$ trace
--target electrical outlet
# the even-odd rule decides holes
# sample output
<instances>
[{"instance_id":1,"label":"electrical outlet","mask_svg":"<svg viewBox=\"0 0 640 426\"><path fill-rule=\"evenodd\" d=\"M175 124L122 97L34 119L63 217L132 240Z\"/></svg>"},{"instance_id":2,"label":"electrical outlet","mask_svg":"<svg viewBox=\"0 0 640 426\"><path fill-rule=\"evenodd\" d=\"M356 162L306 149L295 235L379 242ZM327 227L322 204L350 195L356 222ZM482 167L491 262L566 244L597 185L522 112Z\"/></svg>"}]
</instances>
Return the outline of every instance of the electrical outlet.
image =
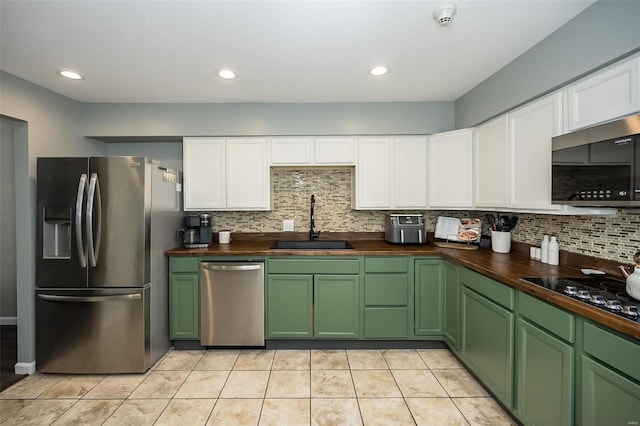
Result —
<instances>
[{"instance_id":1,"label":"electrical outlet","mask_svg":"<svg viewBox=\"0 0 640 426\"><path fill-rule=\"evenodd\" d=\"M283 231L294 231L294 220L283 220Z\"/></svg>"}]
</instances>

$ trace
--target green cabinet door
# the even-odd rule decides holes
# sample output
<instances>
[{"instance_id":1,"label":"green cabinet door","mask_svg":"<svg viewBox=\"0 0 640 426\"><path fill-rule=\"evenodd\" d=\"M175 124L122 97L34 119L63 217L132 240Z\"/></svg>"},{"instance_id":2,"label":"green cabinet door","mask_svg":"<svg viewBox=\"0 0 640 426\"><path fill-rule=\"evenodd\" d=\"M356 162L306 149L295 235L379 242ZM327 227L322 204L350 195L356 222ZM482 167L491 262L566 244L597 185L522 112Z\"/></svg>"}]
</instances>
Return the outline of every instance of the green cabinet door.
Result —
<instances>
[{"instance_id":1,"label":"green cabinet door","mask_svg":"<svg viewBox=\"0 0 640 426\"><path fill-rule=\"evenodd\" d=\"M442 335L443 331L443 268L441 260L416 260L414 265L415 269L414 283L415 299L415 335Z\"/></svg>"},{"instance_id":2,"label":"green cabinet door","mask_svg":"<svg viewBox=\"0 0 640 426\"><path fill-rule=\"evenodd\" d=\"M459 266L444 261L443 267L444 277L443 285L444 283L443 324L443 332L446 342L455 350L460 350L460 293Z\"/></svg>"},{"instance_id":3,"label":"green cabinet door","mask_svg":"<svg viewBox=\"0 0 640 426\"><path fill-rule=\"evenodd\" d=\"M523 318L519 318L517 325L517 361L518 366L517 383L517 406L518 418L526 425L571 425L573 421L574 352L573 347Z\"/></svg>"},{"instance_id":4,"label":"green cabinet door","mask_svg":"<svg viewBox=\"0 0 640 426\"><path fill-rule=\"evenodd\" d=\"M200 339L200 292L198 274L193 274L172 274L170 284L170 335L171 339Z\"/></svg>"},{"instance_id":5,"label":"green cabinet door","mask_svg":"<svg viewBox=\"0 0 640 426\"><path fill-rule=\"evenodd\" d=\"M313 297L314 309L314 336L324 338L359 338L359 319L360 315L359 304L359 276L349 275L314 275L314 293Z\"/></svg>"},{"instance_id":6,"label":"green cabinet door","mask_svg":"<svg viewBox=\"0 0 640 426\"><path fill-rule=\"evenodd\" d=\"M267 338L310 338L313 334L312 310L313 300L313 275L269 275L267 282Z\"/></svg>"},{"instance_id":7,"label":"green cabinet door","mask_svg":"<svg viewBox=\"0 0 640 426\"><path fill-rule=\"evenodd\" d=\"M462 293L462 356L470 368L501 402L511 409L513 405L514 350L514 314L501 306L463 286Z\"/></svg>"},{"instance_id":8,"label":"green cabinet door","mask_svg":"<svg viewBox=\"0 0 640 426\"><path fill-rule=\"evenodd\" d=\"M582 424L586 426L615 425L640 425L640 384L625 377L582 354L581 360L582 368L582 395L581 406Z\"/></svg>"}]
</instances>

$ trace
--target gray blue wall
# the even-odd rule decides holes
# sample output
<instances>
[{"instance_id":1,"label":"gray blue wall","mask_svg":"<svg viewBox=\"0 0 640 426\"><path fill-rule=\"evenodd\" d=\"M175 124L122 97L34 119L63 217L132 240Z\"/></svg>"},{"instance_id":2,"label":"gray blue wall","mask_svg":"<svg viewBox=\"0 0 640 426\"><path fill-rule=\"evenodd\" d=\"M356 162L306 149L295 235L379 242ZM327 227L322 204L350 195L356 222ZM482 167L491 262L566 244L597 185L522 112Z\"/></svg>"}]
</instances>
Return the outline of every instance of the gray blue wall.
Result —
<instances>
[{"instance_id":1,"label":"gray blue wall","mask_svg":"<svg viewBox=\"0 0 640 426\"><path fill-rule=\"evenodd\" d=\"M457 100L455 104L455 127L461 128L474 126L591 72L609 64L640 49L640 0L600 0L565 25ZM553 10L553 2L549 2L550 14Z\"/></svg>"}]
</instances>

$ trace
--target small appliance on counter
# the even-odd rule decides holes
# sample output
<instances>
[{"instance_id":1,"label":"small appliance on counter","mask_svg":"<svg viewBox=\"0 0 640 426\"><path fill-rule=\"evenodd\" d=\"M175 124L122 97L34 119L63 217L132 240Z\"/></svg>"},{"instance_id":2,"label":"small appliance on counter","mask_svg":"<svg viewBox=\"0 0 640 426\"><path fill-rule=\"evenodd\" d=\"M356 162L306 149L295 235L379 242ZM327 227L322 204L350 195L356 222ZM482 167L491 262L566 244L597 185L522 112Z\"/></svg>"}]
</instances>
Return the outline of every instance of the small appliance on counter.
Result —
<instances>
[{"instance_id":1,"label":"small appliance on counter","mask_svg":"<svg viewBox=\"0 0 640 426\"><path fill-rule=\"evenodd\" d=\"M424 214L387 214L385 220L385 240L390 243L397 244L426 244L426 232Z\"/></svg>"},{"instance_id":2,"label":"small appliance on counter","mask_svg":"<svg viewBox=\"0 0 640 426\"><path fill-rule=\"evenodd\" d=\"M178 230L176 234L176 240L182 240L183 246L185 248L207 248L212 241L211 218L210 213L202 213L198 215L194 214L188 215L184 217L184 228Z\"/></svg>"}]
</instances>

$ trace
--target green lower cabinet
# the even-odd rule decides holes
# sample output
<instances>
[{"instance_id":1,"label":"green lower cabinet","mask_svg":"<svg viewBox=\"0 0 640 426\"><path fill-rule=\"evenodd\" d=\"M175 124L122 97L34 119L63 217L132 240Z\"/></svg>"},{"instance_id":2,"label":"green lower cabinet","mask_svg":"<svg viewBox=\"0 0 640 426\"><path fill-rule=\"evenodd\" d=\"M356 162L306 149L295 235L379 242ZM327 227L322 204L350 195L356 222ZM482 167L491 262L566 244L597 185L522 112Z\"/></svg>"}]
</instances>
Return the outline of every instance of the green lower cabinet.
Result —
<instances>
[{"instance_id":1,"label":"green lower cabinet","mask_svg":"<svg viewBox=\"0 0 640 426\"><path fill-rule=\"evenodd\" d=\"M506 407L513 408L514 348L514 314L501 306L463 286L462 291L462 354L463 358L470 368Z\"/></svg>"},{"instance_id":2,"label":"green lower cabinet","mask_svg":"<svg viewBox=\"0 0 640 426\"><path fill-rule=\"evenodd\" d=\"M443 269L444 274L443 285L443 295L444 299L443 306L443 332L446 342L455 350L460 350L460 288L459 267L448 262L443 262Z\"/></svg>"},{"instance_id":3,"label":"green lower cabinet","mask_svg":"<svg viewBox=\"0 0 640 426\"><path fill-rule=\"evenodd\" d=\"M415 269L414 285L415 297L415 335L443 335L443 262L440 260L416 260L414 265Z\"/></svg>"},{"instance_id":4,"label":"green lower cabinet","mask_svg":"<svg viewBox=\"0 0 640 426\"><path fill-rule=\"evenodd\" d=\"M200 339L200 290L198 274L178 274L172 273L170 280L170 339Z\"/></svg>"},{"instance_id":5,"label":"green lower cabinet","mask_svg":"<svg viewBox=\"0 0 640 426\"><path fill-rule=\"evenodd\" d=\"M615 425L640 425L640 384L625 377L613 370L582 354L581 361L582 386L581 413L581 424L588 426ZM636 358L633 363L640 362Z\"/></svg>"},{"instance_id":6,"label":"green lower cabinet","mask_svg":"<svg viewBox=\"0 0 640 426\"><path fill-rule=\"evenodd\" d=\"M574 351L572 346L535 325L520 317L517 324L518 358L517 391L517 409L518 417L524 425L571 425L573 421Z\"/></svg>"},{"instance_id":7,"label":"green lower cabinet","mask_svg":"<svg viewBox=\"0 0 640 426\"><path fill-rule=\"evenodd\" d=\"M313 275L270 275L267 281L267 338L309 338L313 336Z\"/></svg>"},{"instance_id":8,"label":"green lower cabinet","mask_svg":"<svg viewBox=\"0 0 640 426\"><path fill-rule=\"evenodd\" d=\"M359 319L360 315L359 306L359 276L343 275L315 275L313 284L314 292L313 296L314 314L314 336L324 338L345 338L354 339L359 337Z\"/></svg>"}]
</instances>

